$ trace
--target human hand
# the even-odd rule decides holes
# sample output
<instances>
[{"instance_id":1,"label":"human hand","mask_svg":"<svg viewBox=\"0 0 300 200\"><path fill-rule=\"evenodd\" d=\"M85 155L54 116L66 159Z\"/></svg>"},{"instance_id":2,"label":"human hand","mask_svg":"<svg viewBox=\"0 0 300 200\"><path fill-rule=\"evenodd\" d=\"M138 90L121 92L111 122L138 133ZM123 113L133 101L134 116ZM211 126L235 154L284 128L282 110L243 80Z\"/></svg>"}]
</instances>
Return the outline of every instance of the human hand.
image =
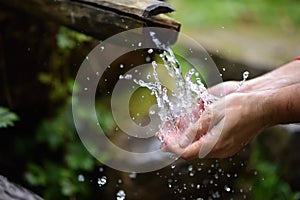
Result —
<instances>
[{"instance_id":1,"label":"human hand","mask_svg":"<svg viewBox=\"0 0 300 200\"><path fill-rule=\"evenodd\" d=\"M237 91L238 90L240 86L239 87L240 82L236 81L227 81L218 84L212 87L208 88L208 93L216 97L223 97L227 95Z\"/></svg>"},{"instance_id":2,"label":"human hand","mask_svg":"<svg viewBox=\"0 0 300 200\"><path fill-rule=\"evenodd\" d=\"M237 152L250 141L260 132L269 125L268 122L267 117L268 112L262 112L263 107L265 100L260 92L255 93L232 93L208 106L198 121L189 127L183 132L178 131L169 134L169 137L165 137L163 150L173 152L188 160L196 158L210 157L217 158L223 158L231 156Z\"/></svg>"}]
</instances>

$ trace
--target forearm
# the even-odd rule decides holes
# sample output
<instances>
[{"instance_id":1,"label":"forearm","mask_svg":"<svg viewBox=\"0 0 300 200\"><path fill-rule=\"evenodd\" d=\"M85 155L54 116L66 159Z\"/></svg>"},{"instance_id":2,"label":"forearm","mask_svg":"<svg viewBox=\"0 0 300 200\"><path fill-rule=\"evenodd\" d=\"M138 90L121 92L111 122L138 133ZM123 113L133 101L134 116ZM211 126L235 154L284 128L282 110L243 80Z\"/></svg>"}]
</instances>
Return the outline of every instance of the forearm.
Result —
<instances>
[{"instance_id":1,"label":"forearm","mask_svg":"<svg viewBox=\"0 0 300 200\"><path fill-rule=\"evenodd\" d=\"M289 86L273 90L269 90L265 92L264 91L265 100L263 101L265 105L264 106L265 112L271 124L269 125L281 124L292 123L296 123L300 122L300 83L296 84L294 84Z\"/></svg>"},{"instance_id":2,"label":"forearm","mask_svg":"<svg viewBox=\"0 0 300 200\"><path fill-rule=\"evenodd\" d=\"M288 86L294 84L300 83L300 61L296 60L289 63L283 66L264 75L250 80L245 82L243 86L240 88L240 92L244 92L261 91L272 89L276 89Z\"/></svg>"}]
</instances>

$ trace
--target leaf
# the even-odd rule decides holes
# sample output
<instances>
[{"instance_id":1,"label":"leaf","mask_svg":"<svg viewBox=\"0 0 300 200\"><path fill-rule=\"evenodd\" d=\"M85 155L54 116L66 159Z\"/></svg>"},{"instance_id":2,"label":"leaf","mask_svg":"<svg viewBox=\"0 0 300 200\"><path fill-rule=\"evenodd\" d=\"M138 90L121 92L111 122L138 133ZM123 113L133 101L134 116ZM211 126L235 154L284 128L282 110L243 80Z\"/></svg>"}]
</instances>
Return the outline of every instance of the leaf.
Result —
<instances>
[{"instance_id":1,"label":"leaf","mask_svg":"<svg viewBox=\"0 0 300 200\"><path fill-rule=\"evenodd\" d=\"M19 119L17 115L14 113L10 111L9 110L9 109L2 107L0 107L0 128L7 128L9 126L13 126L15 121L17 121Z\"/></svg>"},{"instance_id":2,"label":"leaf","mask_svg":"<svg viewBox=\"0 0 300 200\"><path fill-rule=\"evenodd\" d=\"M60 27L59 31L58 31L56 39L57 39L57 44L60 49L68 49L70 50L76 47L77 44L80 43L86 42L91 40L92 38L83 34L72 30L62 26L63 27Z\"/></svg>"}]
</instances>

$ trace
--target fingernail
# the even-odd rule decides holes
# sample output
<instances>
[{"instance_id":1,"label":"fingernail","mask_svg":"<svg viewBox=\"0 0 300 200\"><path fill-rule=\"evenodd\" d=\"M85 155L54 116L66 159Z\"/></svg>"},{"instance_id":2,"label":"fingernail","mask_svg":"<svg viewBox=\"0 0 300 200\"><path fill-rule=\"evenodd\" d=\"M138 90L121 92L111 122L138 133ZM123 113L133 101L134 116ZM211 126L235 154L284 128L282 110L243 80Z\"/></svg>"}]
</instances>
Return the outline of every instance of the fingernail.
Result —
<instances>
[{"instance_id":1,"label":"fingernail","mask_svg":"<svg viewBox=\"0 0 300 200\"><path fill-rule=\"evenodd\" d=\"M190 142L189 138L188 137L184 135L184 136L181 137L179 143L180 147L184 148L188 146Z\"/></svg>"}]
</instances>

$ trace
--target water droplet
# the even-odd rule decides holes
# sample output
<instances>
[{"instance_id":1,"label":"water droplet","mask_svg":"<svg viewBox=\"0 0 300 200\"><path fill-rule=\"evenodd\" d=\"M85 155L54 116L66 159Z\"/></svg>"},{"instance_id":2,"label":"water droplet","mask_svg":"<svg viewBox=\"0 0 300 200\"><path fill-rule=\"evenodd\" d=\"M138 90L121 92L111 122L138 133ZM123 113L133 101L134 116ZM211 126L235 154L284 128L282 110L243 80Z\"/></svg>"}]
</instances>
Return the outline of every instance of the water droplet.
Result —
<instances>
[{"instance_id":1,"label":"water droplet","mask_svg":"<svg viewBox=\"0 0 300 200\"><path fill-rule=\"evenodd\" d=\"M231 190L231 188L226 185L225 184L224 189L225 191L230 192Z\"/></svg>"},{"instance_id":2,"label":"water droplet","mask_svg":"<svg viewBox=\"0 0 300 200\"><path fill-rule=\"evenodd\" d=\"M155 110L150 110L149 114L150 112L150 115L154 115L155 114Z\"/></svg>"},{"instance_id":3,"label":"water droplet","mask_svg":"<svg viewBox=\"0 0 300 200\"><path fill-rule=\"evenodd\" d=\"M82 174L79 174L78 177L78 181L80 182L84 182L85 178Z\"/></svg>"},{"instance_id":4,"label":"water droplet","mask_svg":"<svg viewBox=\"0 0 300 200\"><path fill-rule=\"evenodd\" d=\"M151 78L151 74L149 73L148 73L146 78L149 80Z\"/></svg>"},{"instance_id":5,"label":"water droplet","mask_svg":"<svg viewBox=\"0 0 300 200\"><path fill-rule=\"evenodd\" d=\"M150 54L153 53L153 49L149 49L147 52Z\"/></svg>"},{"instance_id":6,"label":"water droplet","mask_svg":"<svg viewBox=\"0 0 300 200\"><path fill-rule=\"evenodd\" d=\"M171 169L175 169L176 165L177 164L172 164L171 167Z\"/></svg>"},{"instance_id":7,"label":"water droplet","mask_svg":"<svg viewBox=\"0 0 300 200\"><path fill-rule=\"evenodd\" d=\"M125 200L126 194L124 191L125 190L119 190L116 195L117 196L117 200Z\"/></svg>"},{"instance_id":8,"label":"water droplet","mask_svg":"<svg viewBox=\"0 0 300 200\"><path fill-rule=\"evenodd\" d=\"M89 89L85 87L84 90L87 91Z\"/></svg>"},{"instance_id":9,"label":"water droplet","mask_svg":"<svg viewBox=\"0 0 300 200\"><path fill-rule=\"evenodd\" d=\"M125 67L124 66L123 64L119 64L121 65L119 66L121 69Z\"/></svg>"},{"instance_id":10,"label":"water droplet","mask_svg":"<svg viewBox=\"0 0 300 200\"><path fill-rule=\"evenodd\" d=\"M216 191L216 192L212 194L212 197L215 199L217 199L221 197L218 191Z\"/></svg>"},{"instance_id":11,"label":"water droplet","mask_svg":"<svg viewBox=\"0 0 300 200\"><path fill-rule=\"evenodd\" d=\"M226 68L223 67L222 70L225 71L226 71Z\"/></svg>"},{"instance_id":12,"label":"water droplet","mask_svg":"<svg viewBox=\"0 0 300 200\"><path fill-rule=\"evenodd\" d=\"M99 72L96 72L96 75L99 76Z\"/></svg>"},{"instance_id":13,"label":"water droplet","mask_svg":"<svg viewBox=\"0 0 300 200\"><path fill-rule=\"evenodd\" d=\"M102 178L98 178L97 182L99 187L101 187L107 183L107 177L105 176L100 177Z\"/></svg>"},{"instance_id":14,"label":"water droplet","mask_svg":"<svg viewBox=\"0 0 300 200\"><path fill-rule=\"evenodd\" d=\"M87 55L86 57L87 61L89 58Z\"/></svg>"},{"instance_id":15,"label":"water droplet","mask_svg":"<svg viewBox=\"0 0 300 200\"><path fill-rule=\"evenodd\" d=\"M104 46L101 46L100 49L101 52L105 51L104 50Z\"/></svg>"},{"instance_id":16,"label":"water droplet","mask_svg":"<svg viewBox=\"0 0 300 200\"><path fill-rule=\"evenodd\" d=\"M130 74L126 74L124 78L128 80L132 79L132 75Z\"/></svg>"},{"instance_id":17,"label":"water droplet","mask_svg":"<svg viewBox=\"0 0 300 200\"><path fill-rule=\"evenodd\" d=\"M215 180L216 179L219 179L219 177L217 173L214 175Z\"/></svg>"},{"instance_id":18,"label":"water droplet","mask_svg":"<svg viewBox=\"0 0 300 200\"><path fill-rule=\"evenodd\" d=\"M190 177L192 177L196 174L195 173L194 171L190 171L189 174Z\"/></svg>"},{"instance_id":19,"label":"water droplet","mask_svg":"<svg viewBox=\"0 0 300 200\"><path fill-rule=\"evenodd\" d=\"M99 167L99 172L103 172L104 170L104 168L103 167Z\"/></svg>"},{"instance_id":20,"label":"water droplet","mask_svg":"<svg viewBox=\"0 0 300 200\"><path fill-rule=\"evenodd\" d=\"M248 77L250 73L247 71L246 70L243 74L243 78L245 81Z\"/></svg>"},{"instance_id":21,"label":"water droplet","mask_svg":"<svg viewBox=\"0 0 300 200\"><path fill-rule=\"evenodd\" d=\"M129 176L131 179L135 179L137 177L137 173L135 172L131 172L129 175Z\"/></svg>"},{"instance_id":22,"label":"water droplet","mask_svg":"<svg viewBox=\"0 0 300 200\"><path fill-rule=\"evenodd\" d=\"M142 46L142 42L139 42L138 45L140 48Z\"/></svg>"},{"instance_id":23,"label":"water droplet","mask_svg":"<svg viewBox=\"0 0 300 200\"><path fill-rule=\"evenodd\" d=\"M151 59L148 55L145 60L147 61L145 62L150 62L151 60Z\"/></svg>"},{"instance_id":24,"label":"water droplet","mask_svg":"<svg viewBox=\"0 0 300 200\"><path fill-rule=\"evenodd\" d=\"M119 75L119 78L120 80L125 78L124 77L123 75Z\"/></svg>"}]
</instances>

